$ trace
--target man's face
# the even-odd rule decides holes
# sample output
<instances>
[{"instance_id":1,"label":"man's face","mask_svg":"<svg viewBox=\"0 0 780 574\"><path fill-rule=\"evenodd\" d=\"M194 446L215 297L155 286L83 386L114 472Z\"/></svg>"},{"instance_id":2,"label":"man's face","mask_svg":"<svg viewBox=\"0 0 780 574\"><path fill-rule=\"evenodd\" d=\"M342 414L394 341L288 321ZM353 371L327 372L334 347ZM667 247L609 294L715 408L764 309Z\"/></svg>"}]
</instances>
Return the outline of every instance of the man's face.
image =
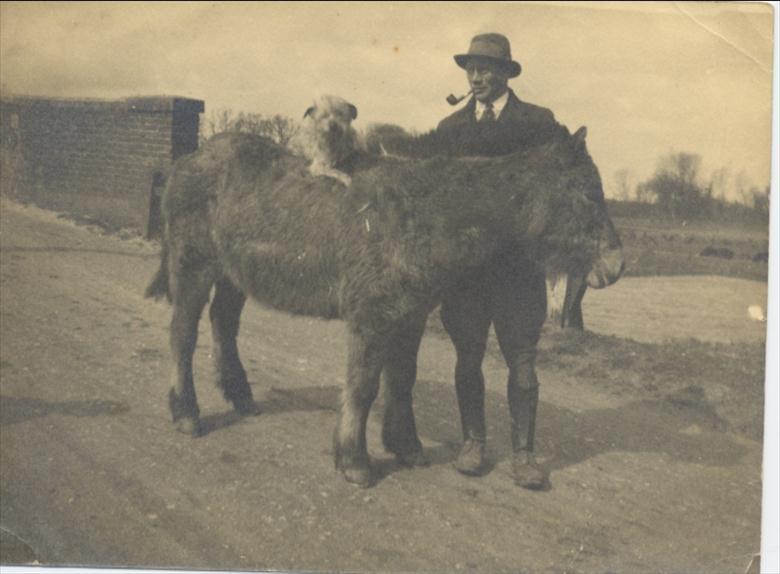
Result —
<instances>
[{"instance_id":1,"label":"man's face","mask_svg":"<svg viewBox=\"0 0 780 574\"><path fill-rule=\"evenodd\" d=\"M501 65L491 60L487 59L474 58L466 64L466 70L469 83L474 93L474 97L479 101L483 103L491 102L503 95L507 89L508 79L508 73Z\"/></svg>"}]
</instances>

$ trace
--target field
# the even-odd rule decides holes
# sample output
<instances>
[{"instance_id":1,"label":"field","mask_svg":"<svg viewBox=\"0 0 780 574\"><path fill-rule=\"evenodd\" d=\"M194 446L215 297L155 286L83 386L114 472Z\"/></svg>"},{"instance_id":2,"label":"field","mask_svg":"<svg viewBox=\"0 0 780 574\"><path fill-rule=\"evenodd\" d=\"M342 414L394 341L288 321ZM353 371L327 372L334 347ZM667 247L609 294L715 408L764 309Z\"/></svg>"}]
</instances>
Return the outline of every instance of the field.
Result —
<instances>
[{"instance_id":1,"label":"field","mask_svg":"<svg viewBox=\"0 0 780 574\"><path fill-rule=\"evenodd\" d=\"M626 253L627 267L627 276L715 275L762 281L767 281L767 262L756 262L752 260L757 254L768 252L768 237L767 226L759 223L748 224L695 221L684 224L668 222L656 219L616 216L613 220L621 235ZM729 249L733 254L733 258L725 259L721 257L700 255L707 247Z\"/></svg>"}]
</instances>

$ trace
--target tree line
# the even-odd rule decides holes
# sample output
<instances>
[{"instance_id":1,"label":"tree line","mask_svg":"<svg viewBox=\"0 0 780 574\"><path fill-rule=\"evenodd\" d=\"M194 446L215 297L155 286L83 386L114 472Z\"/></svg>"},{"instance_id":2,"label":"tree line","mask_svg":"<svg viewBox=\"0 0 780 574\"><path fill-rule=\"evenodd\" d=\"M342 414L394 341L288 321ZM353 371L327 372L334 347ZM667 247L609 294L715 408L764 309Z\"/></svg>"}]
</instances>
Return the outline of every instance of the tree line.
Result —
<instances>
[{"instance_id":1,"label":"tree line","mask_svg":"<svg viewBox=\"0 0 780 574\"><path fill-rule=\"evenodd\" d=\"M235 112L230 108L214 109L200 122L199 144L218 134L228 132L242 132L269 137L279 144L286 146L298 132L300 128L300 122L288 117L278 115L268 116L257 113ZM377 123L370 125L363 135L363 139L370 152L381 153L380 141L390 143L411 138L416 134L394 124Z\"/></svg>"},{"instance_id":2,"label":"tree line","mask_svg":"<svg viewBox=\"0 0 780 574\"><path fill-rule=\"evenodd\" d=\"M761 187L751 184L744 172L738 173L733 179L733 183L729 185L732 178L727 167L714 170L708 179L701 175L702 156L688 152L674 152L660 158L655 171L646 181L636 182L632 172L625 168L614 173L614 182L617 199L626 202L635 202L643 204L654 204L657 214L676 221L701 218L715 218L751 209L755 216L768 218L769 208L770 186ZM733 200L726 199L729 186Z\"/></svg>"},{"instance_id":3,"label":"tree line","mask_svg":"<svg viewBox=\"0 0 780 574\"><path fill-rule=\"evenodd\" d=\"M279 115L267 116L257 113L234 112L230 109L218 109L213 111L201 122L199 140L200 145L206 140L217 134L227 132L242 132L265 136L270 138L280 145L286 146L297 133L300 128L300 124L291 118Z\"/></svg>"}]
</instances>

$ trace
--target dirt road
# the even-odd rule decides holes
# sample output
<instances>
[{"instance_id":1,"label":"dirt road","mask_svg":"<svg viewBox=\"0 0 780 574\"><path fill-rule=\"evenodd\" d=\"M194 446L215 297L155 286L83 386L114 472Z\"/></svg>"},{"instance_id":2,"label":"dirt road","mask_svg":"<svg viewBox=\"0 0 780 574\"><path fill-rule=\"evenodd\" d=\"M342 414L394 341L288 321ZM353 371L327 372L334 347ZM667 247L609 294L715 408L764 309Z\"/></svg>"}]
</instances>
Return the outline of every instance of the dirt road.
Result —
<instances>
[{"instance_id":1,"label":"dirt road","mask_svg":"<svg viewBox=\"0 0 780 574\"><path fill-rule=\"evenodd\" d=\"M600 388L575 372L543 361L537 450L551 474L552 490L532 493L512 486L509 462L508 420L504 399L505 369L493 353L487 360L490 472L480 479L461 476L451 466L460 434L451 379L455 356L448 341L431 333L423 341L415 403L422 439L433 464L426 469L402 470L380 449L377 416L369 421L369 447L383 476L375 488L361 491L345 483L333 470L330 442L344 366L342 323L292 317L250 304L242 323L241 350L261 415L244 419L235 417L210 383L208 321L202 321L195 376L207 435L196 440L174 433L166 408L168 306L141 298L157 263L156 247L138 240L98 235L40 211L4 204L1 211L0 402L0 523L5 561L36 560L43 564L106 565L239 569L387 571L582 572L742 572L759 545L761 443L648 396ZM597 297L592 305L595 322L608 301ZM612 305L601 328L620 323Z\"/></svg>"}]
</instances>

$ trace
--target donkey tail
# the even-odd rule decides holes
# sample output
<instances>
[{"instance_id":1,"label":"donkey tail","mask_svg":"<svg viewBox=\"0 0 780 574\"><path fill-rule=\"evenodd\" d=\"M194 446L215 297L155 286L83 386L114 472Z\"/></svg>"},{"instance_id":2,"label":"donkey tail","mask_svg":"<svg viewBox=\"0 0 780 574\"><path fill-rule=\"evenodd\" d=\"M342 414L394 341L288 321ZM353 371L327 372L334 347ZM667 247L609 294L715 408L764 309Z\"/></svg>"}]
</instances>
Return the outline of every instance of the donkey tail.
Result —
<instances>
[{"instance_id":1,"label":"donkey tail","mask_svg":"<svg viewBox=\"0 0 780 574\"><path fill-rule=\"evenodd\" d=\"M153 298L158 300L164 296L170 303L171 299L169 284L168 261L168 251L166 242L164 240L162 245L160 266L151 282L146 289L144 294L145 298Z\"/></svg>"}]
</instances>

